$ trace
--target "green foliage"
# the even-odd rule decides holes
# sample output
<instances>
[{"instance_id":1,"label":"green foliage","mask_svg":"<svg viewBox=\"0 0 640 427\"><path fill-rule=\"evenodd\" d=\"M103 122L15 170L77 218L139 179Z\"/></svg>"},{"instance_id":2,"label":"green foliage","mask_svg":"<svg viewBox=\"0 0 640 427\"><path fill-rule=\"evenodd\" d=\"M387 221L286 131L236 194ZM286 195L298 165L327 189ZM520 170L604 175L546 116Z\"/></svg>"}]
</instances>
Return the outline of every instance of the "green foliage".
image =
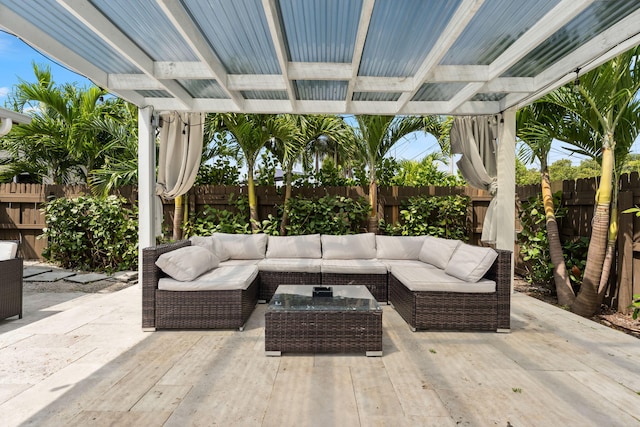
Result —
<instances>
[{"instance_id":1,"label":"green foliage","mask_svg":"<svg viewBox=\"0 0 640 427\"><path fill-rule=\"evenodd\" d=\"M442 162L445 158L439 153L430 153L420 161L408 160L403 160L397 163L397 171L391 179L389 185L406 186L427 186L431 185L440 186L455 186L464 185L464 179L460 176L451 175L448 173L438 169L437 162Z\"/></svg>"},{"instance_id":2,"label":"green foliage","mask_svg":"<svg viewBox=\"0 0 640 427\"><path fill-rule=\"evenodd\" d=\"M203 210L195 215L191 215L183 230L185 238L191 236L199 235L204 236L210 235L214 232L245 234L251 233L249 218L247 214L249 212L247 196L240 196L234 197L232 194L229 199L229 204L233 206L232 210L214 208L207 205Z\"/></svg>"},{"instance_id":3,"label":"green foliage","mask_svg":"<svg viewBox=\"0 0 640 427\"><path fill-rule=\"evenodd\" d=\"M524 163L520 159L516 158L516 185L521 185L540 184L541 180L541 175L539 171L534 168L527 169Z\"/></svg>"},{"instance_id":4,"label":"green foliage","mask_svg":"<svg viewBox=\"0 0 640 427\"><path fill-rule=\"evenodd\" d=\"M238 185L240 172L238 166L232 165L230 159L217 159L211 164L204 164L200 166L197 177L196 178L195 185Z\"/></svg>"},{"instance_id":5,"label":"green foliage","mask_svg":"<svg viewBox=\"0 0 640 427\"><path fill-rule=\"evenodd\" d=\"M638 320L637 319L640 313L640 294L637 294L633 295L633 301L629 308L633 308L633 312L632 316L634 320Z\"/></svg>"},{"instance_id":6,"label":"green foliage","mask_svg":"<svg viewBox=\"0 0 640 427\"><path fill-rule=\"evenodd\" d=\"M60 198L47 203L44 209L47 226L43 231L43 237L48 239L48 247L42 252L45 258L67 268L94 271L107 271L131 269L137 268L137 212L124 207L125 200L114 196L103 198L82 196L72 199Z\"/></svg>"},{"instance_id":7,"label":"green foliage","mask_svg":"<svg viewBox=\"0 0 640 427\"><path fill-rule=\"evenodd\" d=\"M334 196L328 195L315 200L307 199L300 197L293 197L288 201L289 219L289 224L287 228L288 235L297 235L318 233L335 235L346 234L352 234L361 232L369 214L370 206L365 198L360 198L356 200L341 196Z\"/></svg>"},{"instance_id":8,"label":"green foliage","mask_svg":"<svg viewBox=\"0 0 640 427\"><path fill-rule=\"evenodd\" d=\"M385 234L394 235L430 235L444 238L468 240L468 233L467 214L470 204L470 198L466 196L454 195L450 196L418 196L410 198L401 205L399 224L388 224L381 220L380 228Z\"/></svg>"},{"instance_id":9,"label":"green foliage","mask_svg":"<svg viewBox=\"0 0 640 427\"><path fill-rule=\"evenodd\" d=\"M275 186L276 171L278 166L278 162L276 158L268 152L264 151L261 155L261 162L257 170L256 185L269 186Z\"/></svg>"},{"instance_id":10,"label":"green foliage","mask_svg":"<svg viewBox=\"0 0 640 427\"><path fill-rule=\"evenodd\" d=\"M553 281L553 266L551 262L546 226L546 219L542 197L542 195L531 197L521 205L520 218L522 230L518 235L518 241L520 245L520 250L527 272L525 279L531 283L546 285L550 290L555 290L555 285ZM575 287L581 283L581 276L584 271L589 241L587 238L581 238L573 241L563 242L563 254L571 282ZM558 220L566 215L566 208L561 207L561 191L554 194L555 215Z\"/></svg>"}]
</instances>

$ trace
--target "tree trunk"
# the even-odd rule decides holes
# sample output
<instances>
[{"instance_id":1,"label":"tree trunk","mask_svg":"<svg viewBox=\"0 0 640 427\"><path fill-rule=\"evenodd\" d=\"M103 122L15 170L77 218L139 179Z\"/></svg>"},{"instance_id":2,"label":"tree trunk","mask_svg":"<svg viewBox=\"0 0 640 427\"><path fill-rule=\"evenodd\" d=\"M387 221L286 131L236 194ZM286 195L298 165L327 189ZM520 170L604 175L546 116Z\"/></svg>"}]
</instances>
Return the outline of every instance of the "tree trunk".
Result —
<instances>
[{"instance_id":1,"label":"tree trunk","mask_svg":"<svg viewBox=\"0 0 640 427\"><path fill-rule=\"evenodd\" d=\"M596 195L596 208L592 224L592 231L588 251L586 267L579 293L571 309L575 313L587 317L594 315L600 307L599 289L604 267L604 263L608 242L610 215L610 208L612 189L613 161L613 153L609 143L611 135L605 135L602 153L602 171L600 183Z\"/></svg>"},{"instance_id":2,"label":"tree trunk","mask_svg":"<svg viewBox=\"0 0 640 427\"><path fill-rule=\"evenodd\" d=\"M259 219L257 209L257 201L255 191L255 186L253 176L253 164L248 164L248 194L250 214L250 220L252 231L253 233L257 233L259 228Z\"/></svg>"},{"instance_id":3,"label":"tree trunk","mask_svg":"<svg viewBox=\"0 0 640 427\"><path fill-rule=\"evenodd\" d=\"M183 195L177 196L174 200L174 209L173 228L173 232L172 239L175 241L181 240L182 236L182 223L184 206L183 201Z\"/></svg>"},{"instance_id":4,"label":"tree trunk","mask_svg":"<svg viewBox=\"0 0 640 427\"><path fill-rule=\"evenodd\" d=\"M369 199L371 207L371 214L369 218L368 225L368 231L370 232L377 233L378 229L378 210L377 193L377 189L375 167L370 167L370 171L371 177L369 185Z\"/></svg>"},{"instance_id":5,"label":"tree trunk","mask_svg":"<svg viewBox=\"0 0 640 427\"><path fill-rule=\"evenodd\" d=\"M559 304L565 306L570 306L576 298L567 272L556 219L552 192L551 191L548 169L542 171L542 180L541 182L543 202L545 211L547 232L549 247L551 261L553 265L553 275Z\"/></svg>"},{"instance_id":6,"label":"tree trunk","mask_svg":"<svg viewBox=\"0 0 640 427\"><path fill-rule=\"evenodd\" d=\"M288 225L288 202L291 197L292 190L291 186L292 186L291 182L292 174L291 169L287 168L285 179L285 193L283 207L283 211L280 228L280 235L286 235L286 225Z\"/></svg>"}]
</instances>

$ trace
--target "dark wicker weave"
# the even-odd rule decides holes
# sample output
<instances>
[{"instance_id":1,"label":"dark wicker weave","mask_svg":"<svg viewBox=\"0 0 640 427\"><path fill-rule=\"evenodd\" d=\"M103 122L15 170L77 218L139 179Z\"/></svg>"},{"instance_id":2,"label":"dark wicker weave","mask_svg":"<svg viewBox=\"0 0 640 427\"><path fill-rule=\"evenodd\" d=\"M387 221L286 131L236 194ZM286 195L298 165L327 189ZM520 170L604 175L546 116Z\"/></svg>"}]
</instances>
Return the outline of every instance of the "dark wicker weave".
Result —
<instances>
[{"instance_id":1,"label":"dark wicker weave","mask_svg":"<svg viewBox=\"0 0 640 427\"><path fill-rule=\"evenodd\" d=\"M347 285L362 285L366 286L377 301L386 303L388 301L387 284L388 279L386 274L353 274L331 273L322 273L322 286Z\"/></svg>"},{"instance_id":2,"label":"dark wicker weave","mask_svg":"<svg viewBox=\"0 0 640 427\"><path fill-rule=\"evenodd\" d=\"M260 284L259 299L263 301L269 302L273 296L278 286L283 284L302 285L321 285L321 273L289 272L260 271L259 275L260 279Z\"/></svg>"},{"instance_id":3,"label":"dark wicker weave","mask_svg":"<svg viewBox=\"0 0 640 427\"><path fill-rule=\"evenodd\" d=\"M257 302L259 282L258 276L246 290L179 291L166 291L157 289L158 281L164 274L154 263L161 254L190 245L190 241L180 241L151 248L143 249L143 296L142 327L146 329L159 329L242 328L254 309Z\"/></svg>"},{"instance_id":4,"label":"dark wicker weave","mask_svg":"<svg viewBox=\"0 0 640 427\"><path fill-rule=\"evenodd\" d=\"M498 250L499 255L494 264L485 277L496 281L496 292L484 294L480 293L461 293L447 292L411 291L390 273L389 279L389 300L395 309L414 330L426 329L437 330L493 331L510 329L510 297L511 251Z\"/></svg>"},{"instance_id":5,"label":"dark wicker weave","mask_svg":"<svg viewBox=\"0 0 640 427\"><path fill-rule=\"evenodd\" d=\"M20 320L23 315L23 261L20 257L8 260L0 261L0 320L8 318L17 315Z\"/></svg>"},{"instance_id":6,"label":"dark wicker weave","mask_svg":"<svg viewBox=\"0 0 640 427\"><path fill-rule=\"evenodd\" d=\"M265 352L296 352L309 353L332 352L382 352L382 310L366 312L333 311L289 312L266 312L265 317Z\"/></svg>"}]
</instances>

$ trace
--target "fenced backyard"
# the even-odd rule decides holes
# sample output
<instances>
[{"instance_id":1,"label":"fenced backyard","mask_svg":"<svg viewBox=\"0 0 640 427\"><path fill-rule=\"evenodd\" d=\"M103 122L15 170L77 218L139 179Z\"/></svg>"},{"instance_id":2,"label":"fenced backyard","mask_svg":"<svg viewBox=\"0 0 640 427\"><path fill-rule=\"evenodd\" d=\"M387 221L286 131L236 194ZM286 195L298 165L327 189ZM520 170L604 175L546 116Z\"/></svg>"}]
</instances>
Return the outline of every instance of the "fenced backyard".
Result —
<instances>
[{"instance_id":1,"label":"fenced backyard","mask_svg":"<svg viewBox=\"0 0 640 427\"><path fill-rule=\"evenodd\" d=\"M22 255L25 259L42 259L42 252L48 242L38 238L45 226L44 214L41 209L44 203L54 198L77 196L90 193L88 187L10 183L0 185L0 239L20 240ZM467 187L429 187L379 187L379 209L385 221L392 223L398 220L402 203L412 196L441 196L457 194L469 196L470 202L467 216L469 243L478 244L486 211L491 198L487 192ZM619 231L616 268L612 273L610 290L607 301L621 310L630 304L632 295L640 293L640 218L630 214L621 214L619 218ZM596 178L552 183L552 191L562 191L562 203L567 209L567 215L558 222L563 240L589 236L596 185ZM199 212L206 206L222 209L234 209L229 203L230 196L246 194L247 189L243 186L196 186L190 190L187 196L186 207L191 213ZM640 204L640 178L637 173L622 176L620 183L620 212ZM282 205L284 197L280 189L257 186L256 191L260 218L266 218L269 214L277 216L277 206ZM367 196L361 187L323 187L319 188L294 188L292 194L309 198L336 195L354 198ZM540 185L517 186L517 203L530 197L540 193ZM173 201L164 201L164 228L170 235L173 225ZM117 192L131 204L136 204L137 194L135 187L124 187ZM518 247L515 243L516 272L522 272L523 263L518 256ZM617 284L627 284L619 289Z\"/></svg>"}]
</instances>

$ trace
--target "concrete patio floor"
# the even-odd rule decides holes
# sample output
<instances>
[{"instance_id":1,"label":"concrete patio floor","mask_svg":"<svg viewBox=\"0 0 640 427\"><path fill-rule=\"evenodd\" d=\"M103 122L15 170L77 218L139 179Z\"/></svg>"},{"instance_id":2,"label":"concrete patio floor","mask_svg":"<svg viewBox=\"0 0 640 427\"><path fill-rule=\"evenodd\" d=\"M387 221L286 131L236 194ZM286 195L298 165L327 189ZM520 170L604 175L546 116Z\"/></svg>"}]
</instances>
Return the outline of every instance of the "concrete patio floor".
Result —
<instances>
[{"instance_id":1,"label":"concrete patio floor","mask_svg":"<svg viewBox=\"0 0 640 427\"><path fill-rule=\"evenodd\" d=\"M25 318L0 321L0 425L75 426L317 426L632 426L640 424L640 341L522 294L513 296L512 332L508 334L482 333L412 332L391 306L384 306L384 356L370 359L362 355L287 355L267 358L264 354L264 304L257 307L244 331L164 331L144 334L140 327L141 288L137 285L110 294L40 293L25 296Z\"/></svg>"}]
</instances>

